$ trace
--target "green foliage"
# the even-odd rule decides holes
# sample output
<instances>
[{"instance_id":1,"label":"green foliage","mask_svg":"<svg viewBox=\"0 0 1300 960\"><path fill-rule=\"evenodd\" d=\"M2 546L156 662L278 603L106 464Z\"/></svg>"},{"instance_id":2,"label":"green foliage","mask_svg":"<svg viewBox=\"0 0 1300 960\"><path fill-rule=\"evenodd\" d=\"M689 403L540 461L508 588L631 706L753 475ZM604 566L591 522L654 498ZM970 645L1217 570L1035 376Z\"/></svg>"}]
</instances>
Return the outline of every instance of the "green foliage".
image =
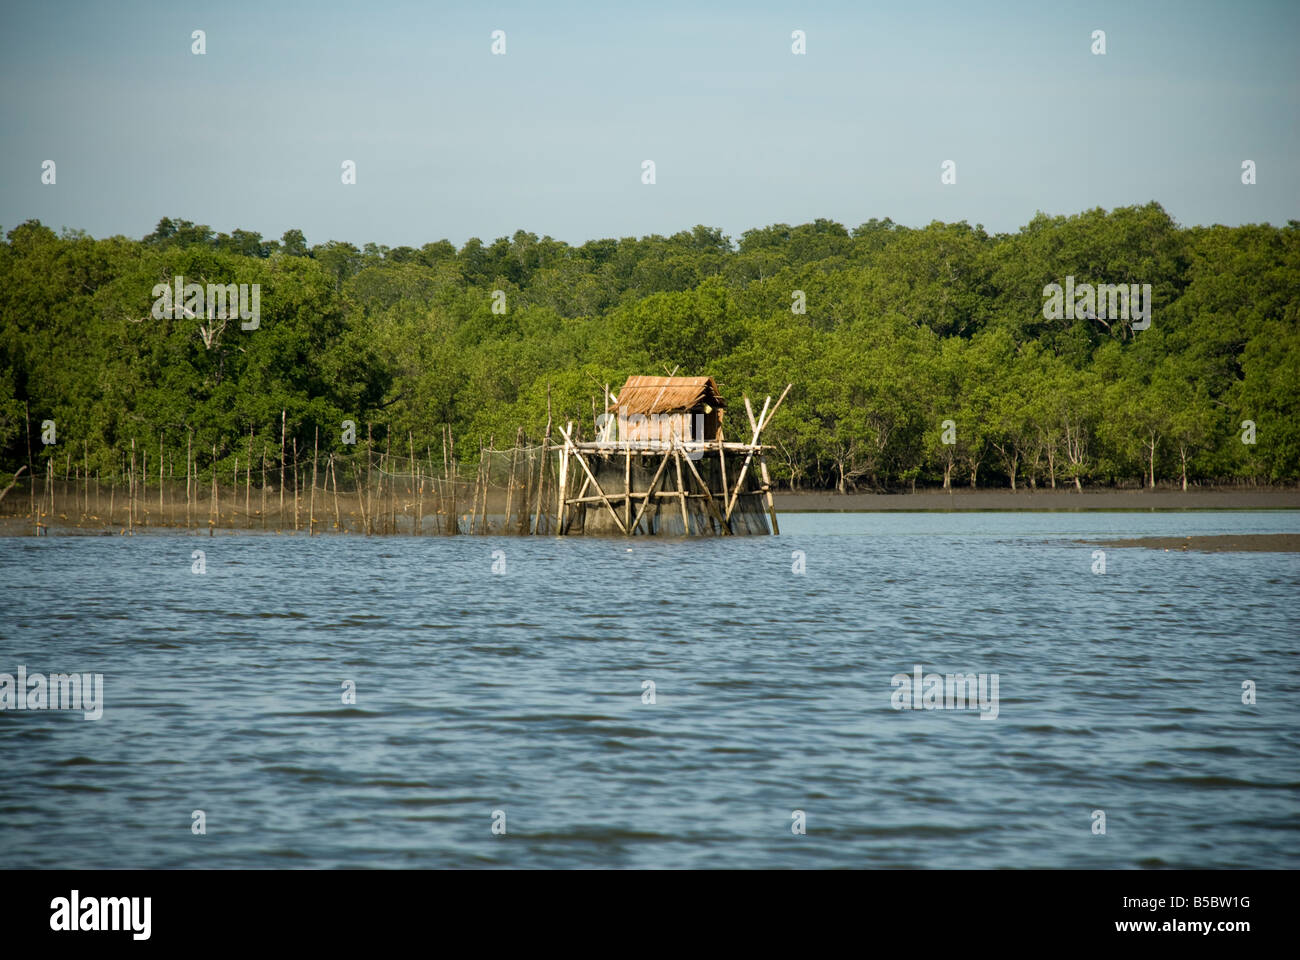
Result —
<instances>
[{"instance_id":1,"label":"green foliage","mask_svg":"<svg viewBox=\"0 0 1300 960\"><path fill-rule=\"evenodd\" d=\"M40 453L40 422L55 419L60 443L94 469L113 470L132 441L150 450L192 447L204 471L246 457L252 431L255 456L278 449L281 411L291 438L337 450L344 419L396 446L441 447L442 424L451 424L459 454L473 459L480 444L510 445L518 428L537 441L550 415L589 434L604 391L632 373L712 374L730 404L724 424L729 439L749 438L741 395L762 396L796 384L764 438L775 446L774 473L792 486L883 489L918 484L1023 485L1300 480L1300 225L1179 228L1157 203L1063 217L1040 214L1016 234L989 236L980 225L934 223L918 230L877 219L850 230L830 220L756 228L732 239L704 225L672 235L595 240L577 247L526 232L456 247L445 240L396 248L331 241L312 245L294 228L275 241L241 228L227 233L166 217L142 240L52 231L33 220L10 231L0 247L0 477ZM198 318L154 319L152 289L179 276L198 283L260 284L262 317L256 331ZM1151 284L1154 307L1149 330L1117 318L1043 318L1044 287L1068 276L1078 283ZM1256 423L1256 444L1240 442L1245 420Z\"/></svg>"}]
</instances>

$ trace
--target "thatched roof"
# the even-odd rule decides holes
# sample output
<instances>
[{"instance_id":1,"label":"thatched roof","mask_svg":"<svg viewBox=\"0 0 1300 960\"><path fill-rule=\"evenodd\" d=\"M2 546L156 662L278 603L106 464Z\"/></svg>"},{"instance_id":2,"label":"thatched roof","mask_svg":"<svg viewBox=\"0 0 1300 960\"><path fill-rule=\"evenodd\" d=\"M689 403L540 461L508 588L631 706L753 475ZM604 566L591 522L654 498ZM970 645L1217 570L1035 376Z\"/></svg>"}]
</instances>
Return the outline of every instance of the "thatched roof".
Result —
<instances>
[{"instance_id":1,"label":"thatched roof","mask_svg":"<svg viewBox=\"0 0 1300 960\"><path fill-rule=\"evenodd\" d=\"M630 376L618 395L618 401L614 408L624 415L664 413L693 410L705 403L715 408L724 409L726 405L719 396L717 386L711 377Z\"/></svg>"}]
</instances>

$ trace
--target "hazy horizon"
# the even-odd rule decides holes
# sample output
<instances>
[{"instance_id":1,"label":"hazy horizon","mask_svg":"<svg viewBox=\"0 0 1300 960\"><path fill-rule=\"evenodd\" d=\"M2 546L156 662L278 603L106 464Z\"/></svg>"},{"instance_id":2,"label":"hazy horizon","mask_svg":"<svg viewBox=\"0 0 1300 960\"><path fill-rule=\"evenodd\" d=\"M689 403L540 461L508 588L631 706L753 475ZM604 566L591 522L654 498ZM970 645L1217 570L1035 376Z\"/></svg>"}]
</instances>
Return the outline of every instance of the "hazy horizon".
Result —
<instances>
[{"instance_id":1,"label":"hazy horizon","mask_svg":"<svg viewBox=\"0 0 1300 960\"><path fill-rule=\"evenodd\" d=\"M98 236L144 236L165 216L276 238L295 227L313 244L333 240L394 246L508 236L521 229L577 245L598 238L673 234L702 223L735 238L749 228L827 218L851 228L876 217L919 228L933 221L980 223L991 233L1015 232L1038 212L1067 215L1157 201L1181 226L1286 222L1300 217L1300 187L1290 173L1299 145L1300 76L1289 40L1300 33L1300 5L1281 3L1096 4L1049 10L1014 2L976 11L948 1L919 10L863 10L848 4L745 4L719 13L676 2L622 10L572 2L542 10L516 4L439 11L411 2L366 9L336 3L261 5L241 1L223 5L142 3L119 9L81 3L23 4L4 14L0 225L6 231L29 219ZM356 162L356 184L340 183L344 160ZM1241 183L1242 161L1256 163L1256 184ZM206 54L192 53L192 31L205 30ZM655 184L642 184L642 161L655 161ZM792 54L794 30L805 31L806 54ZM955 162L956 183L941 184L942 163ZM492 54L494 30L505 30L506 53ZM41 183L46 159L57 163L55 184ZM1105 30L1106 54L1092 53L1097 29Z\"/></svg>"}]
</instances>

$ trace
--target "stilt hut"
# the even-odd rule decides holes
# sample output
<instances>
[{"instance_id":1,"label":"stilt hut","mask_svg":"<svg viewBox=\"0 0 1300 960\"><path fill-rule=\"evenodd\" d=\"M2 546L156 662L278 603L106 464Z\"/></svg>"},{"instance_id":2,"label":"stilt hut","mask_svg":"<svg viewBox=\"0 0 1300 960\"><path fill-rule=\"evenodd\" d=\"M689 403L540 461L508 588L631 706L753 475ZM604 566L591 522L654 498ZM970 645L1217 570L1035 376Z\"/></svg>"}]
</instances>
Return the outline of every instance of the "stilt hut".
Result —
<instances>
[{"instance_id":1,"label":"stilt hut","mask_svg":"<svg viewBox=\"0 0 1300 960\"><path fill-rule=\"evenodd\" d=\"M760 443L760 435L790 390L788 385L774 406L768 396L757 418L747 397L743 400L750 427L748 441L726 441L724 422L726 405L712 377L634 376L628 379L607 413L597 421L594 441L574 441L572 423L560 431L565 441L560 453L557 514L559 534L693 536L779 533L766 460L767 447Z\"/></svg>"}]
</instances>

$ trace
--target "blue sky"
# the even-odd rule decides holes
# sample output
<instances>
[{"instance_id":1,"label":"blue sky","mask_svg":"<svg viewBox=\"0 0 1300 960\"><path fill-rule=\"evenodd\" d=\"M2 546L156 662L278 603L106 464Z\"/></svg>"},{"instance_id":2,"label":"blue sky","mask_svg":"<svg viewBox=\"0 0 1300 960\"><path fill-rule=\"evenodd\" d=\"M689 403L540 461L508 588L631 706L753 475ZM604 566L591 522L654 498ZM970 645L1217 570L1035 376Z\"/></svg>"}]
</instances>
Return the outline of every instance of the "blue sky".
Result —
<instances>
[{"instance_id":1,"label":"blue sky","mask_svg":"<svg viewBox=\"0 0 1300 960\"><path fill-rule=\"evenodd\" d=\"M0 22L0 225L5 231L29 218L106 235L143 236L164 215L277 237L296 226L314 243L332 239L395 245L503 236L521 228L575 243L598 237L671 233L703 222L736 236L750 227L828 217L851 227L875 216L911 225L964 219L993 231L1015 231L1039 210L1060 214L1157 200L1183 225L1299 220L1300 2L945 3L473 3L77 3L55 2L5 4ZM1257 185L1240 184L1244 159L1257 162ZM194 29L206 30L207 55L190 53ZM357 184L339 182L343 160L357 162ZM506 55L491 55L491 32L506 31ZM57 184L41 185L41 163L57 162ZM1094 29L1106 30L1106 55L1091 54ZM790 52L794 29L806 31L807 54ZM956 161L957 183L939 182L944 160ZM656 163L656 184L640 183L645 159Z\"/></svg>"}]
</instances>

